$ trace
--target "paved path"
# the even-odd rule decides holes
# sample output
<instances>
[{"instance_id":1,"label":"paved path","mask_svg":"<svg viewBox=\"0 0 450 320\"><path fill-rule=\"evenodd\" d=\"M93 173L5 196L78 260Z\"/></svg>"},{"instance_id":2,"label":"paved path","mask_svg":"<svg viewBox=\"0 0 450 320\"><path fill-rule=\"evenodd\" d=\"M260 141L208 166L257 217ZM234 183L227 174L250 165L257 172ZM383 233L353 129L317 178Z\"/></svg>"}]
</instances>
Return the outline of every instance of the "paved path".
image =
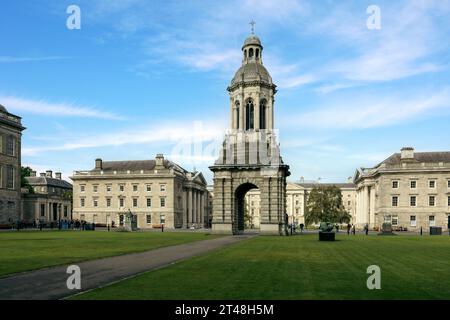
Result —
<instances>
[{"instance_id":1,"label":"paved path","mask_svg":"<svg viewBox=\"0 0 450 320\"><path fill-rule=\"evenodd\" d=\"M77 263L81 270L81 290L69 290L66 285L67 278L71 275L66 273L68 265L54 267L23 273L0 279L0 299L33 299L37 300L60 299L81 292L109 284L137 274L170 265L178 261L209 252L251 237L250 235L222 237L210 240L199 241L156 249L149 251L124 255Z\"/></svg>"}]
</instances>

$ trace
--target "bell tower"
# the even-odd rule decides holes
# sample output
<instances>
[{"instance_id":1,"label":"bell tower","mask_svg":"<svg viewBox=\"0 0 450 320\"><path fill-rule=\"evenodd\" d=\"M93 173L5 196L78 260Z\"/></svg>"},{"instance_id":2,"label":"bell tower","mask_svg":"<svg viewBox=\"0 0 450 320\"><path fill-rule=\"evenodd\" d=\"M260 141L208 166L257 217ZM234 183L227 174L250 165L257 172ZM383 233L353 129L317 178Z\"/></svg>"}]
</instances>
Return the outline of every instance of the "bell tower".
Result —
<instances>
[{"instance_id":1,"label":"bell tower","mask_svg":"<svg viewBox=\"0 0 450 320\"><path fill-rule=\"evenodd\" d=\"M212 228L214 232L223 233L242 234L245 228L244 213L246 192L256 188L260 190L260 233L285 234L286 230L285 220L286 206L286 177L290 175L288 166L283 163L274 125L274 97L277 91L269 73L263 64L263 47L260 40L253 32L254 23L252 22L252 33L246 38L242 47L242 64L235 74L227 90L230 98L230 128L226 134L218 160L210 168L214 174L214 191Z\"/></svg>"}]
</instances>

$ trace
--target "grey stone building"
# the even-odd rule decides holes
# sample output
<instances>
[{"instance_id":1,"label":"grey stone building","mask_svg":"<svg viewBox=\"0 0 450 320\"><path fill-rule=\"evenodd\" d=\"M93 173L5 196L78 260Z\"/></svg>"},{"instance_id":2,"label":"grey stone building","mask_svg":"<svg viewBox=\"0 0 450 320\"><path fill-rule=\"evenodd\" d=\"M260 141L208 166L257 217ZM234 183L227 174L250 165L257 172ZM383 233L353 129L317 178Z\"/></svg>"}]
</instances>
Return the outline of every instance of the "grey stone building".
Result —
<instances>
[{"instance_id":1,"label":"grey stone building","mask_svg":"<svg viewBox=\"0 0 450 320\"><path fill-rule=\"evenodd\" d=\"M261 197L260 206L260 233L285 234L286 190L286 178L289 174L289 166L283 163L281 156L274 123L274 106L276 87L262 61L263 47L259 38L252 33L245 41L242 50L242 65L237 71L228 88L230 99L230 129L225 136L218 160L210 168L214 174L214 190L212 230L219 233L238 234L244 231L245 194L252 189L259 189Z\"/></svg>"},{"instance_id":2,"label":"grey stone building","mask_svg":"<svg viewBox=\"0 0 450 320\"><path fill-rule=\"evenodd\" d=\"M422 227L425 231L431 226L438 226L446 230L450 222L450 152L416 152L412 147L404 147L399 153L395 153L374 167L370 168L361 168L356 171L354 178L357 190L357 198L356 223L360 227L367 223L372 228L380 228L383 222L390 222L394 228L404 227L410 230L418 230Z\"/></svg>"},{"instance_id":3,"label":"grey stone building","mask_svg":"<svg viewBox=\"0 0 450 320\"><path fill-rule=\"evenodd\" d=\"M36 176L36 171L31 171L31 176L26 178L33 189L33 193L25 192L23 194L23 220L28 223L36 222L46 223L64 220L68 221L72 219L72 184L62 179L61 173L57 172L53 178L53 171L49 170L44 173L41 173L40 176Z\"/></svg>"},{"instance_id":4,"label":"grey stone building","mask_svg":"<svg viewBox=\"0 0 450 320\"><path fill-rule=\"evenodd\" d=\"M137 227L141 229L159 228L163 225L167 228L201 228L208 224L208 201L207 184L201 172L190 172L173 162L164 158L163 154L159 154L152 160L118 161L105 161L97 159L93 170L81 171L75 171L71 178L74 183L74 203L73 218L99 224L108 225L122 226L126 215L129 211L137 216Z\"/></svg>"},{"instance_id":5,"label":"grey stone building","mask_svg":"<svg viewBox=\"0 0 450 320\"><path fill-rule=\"evenodd\" d=\"M25 128L21 125L21 117L9 113L5 107L0 104L0 225L6 225L21 219L21 212L22 208L21 199L21 140L22 132Z\"/></svg>"}]
</instances>

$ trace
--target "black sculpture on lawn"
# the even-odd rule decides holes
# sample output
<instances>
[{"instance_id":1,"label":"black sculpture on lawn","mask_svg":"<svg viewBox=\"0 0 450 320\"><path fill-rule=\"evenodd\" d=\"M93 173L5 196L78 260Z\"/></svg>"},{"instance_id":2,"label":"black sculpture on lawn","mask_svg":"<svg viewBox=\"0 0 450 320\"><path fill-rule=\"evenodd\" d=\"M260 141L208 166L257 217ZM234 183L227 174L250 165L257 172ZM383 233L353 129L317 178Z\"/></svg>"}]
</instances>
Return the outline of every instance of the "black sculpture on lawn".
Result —
<instances>
[{"instance_id":1,"label":"black sculpture on lawn","mask_svg":"<svg viewBox=\"0 0 450 320\"><path fill-rule=\"evenodd\" d=\"M327 222L322 222L320 223L319 232L319 241L335 241L335 232L332 231L335 226L333 223Z\"/></svg>"}]
</instances>

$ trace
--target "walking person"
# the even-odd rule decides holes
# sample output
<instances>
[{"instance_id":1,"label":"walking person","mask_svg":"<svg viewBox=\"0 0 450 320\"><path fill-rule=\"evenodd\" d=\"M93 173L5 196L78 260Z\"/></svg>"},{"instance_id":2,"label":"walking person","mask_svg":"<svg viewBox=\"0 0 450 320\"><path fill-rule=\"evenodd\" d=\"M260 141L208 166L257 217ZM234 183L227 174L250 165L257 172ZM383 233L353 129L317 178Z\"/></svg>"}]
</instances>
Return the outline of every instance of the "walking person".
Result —
<instances>
[{"instance_id":1,"label":"walking person","mask_svg":"<svg viewBox=\"0 0 450 320\"><path fill-rule=\"evenodd\" d=\"M300 225L301 233L303 233L304 225L302 222Z\"/></svg>"},{"instance_id":2,"label":"walking person","mask_svg":"<svg viewBox=\"0 0 450 320\"><path fill-rule=\"evenodd\" d=\"M365 234L368 235L369 227L367 223L366 223L364 227Z\"/></svg>"},{"instance_id":3,"label":"walking person","mask_svg":"<svg viewBox=\"0 0 450 320\"><path fill-rule=\"evenodd\" d=\"M354 224L352 227L352 232L354 236L356 233L356 229Z\"/></svg>"},{"instance_id":4,"label":"walking person","mask_svg":"<svg viewBox=\"0 0 450 320\"><path fill-rule=\"evenodd\" d=\"M352 227L350 223L348 223L347 226L347 234L350 235L350 232Z\"/></svg>"}]
</instances>

